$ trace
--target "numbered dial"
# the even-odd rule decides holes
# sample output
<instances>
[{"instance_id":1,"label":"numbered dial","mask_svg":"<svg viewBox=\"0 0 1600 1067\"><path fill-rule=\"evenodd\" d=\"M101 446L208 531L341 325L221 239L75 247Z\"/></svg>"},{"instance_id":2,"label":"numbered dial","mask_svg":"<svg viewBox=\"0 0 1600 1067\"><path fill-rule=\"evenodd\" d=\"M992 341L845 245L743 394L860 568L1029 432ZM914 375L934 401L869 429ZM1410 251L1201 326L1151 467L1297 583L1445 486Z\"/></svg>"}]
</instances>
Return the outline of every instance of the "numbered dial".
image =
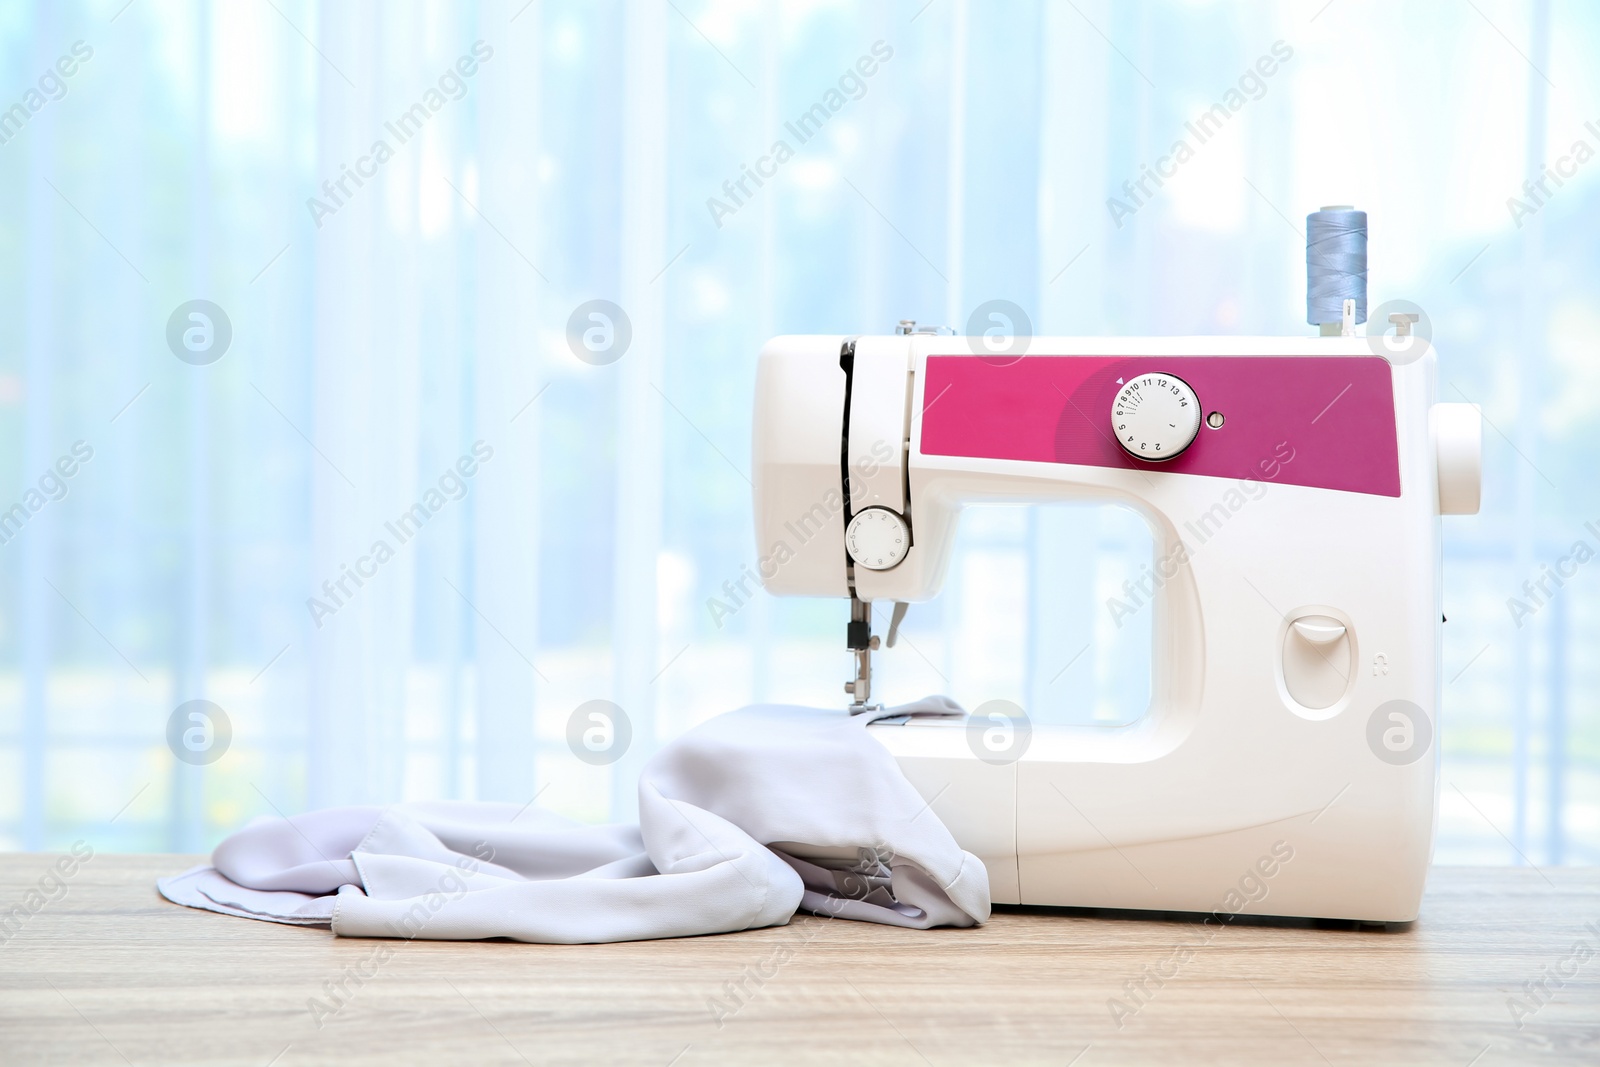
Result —
<instances>
[{"instance_id":1,"label":"numbered dial","mask_svg":"<svg viewBox=\"0 0 1600 1067\"><path fill-rule=\"evenodd\" d=\"M867 569L881 571L893 568L905 558L910 546L910 531L905 519L890 509L882 507L869 507L855 514L846 530L845 539L848 553L856 564Z\"/></svg>"},{"instance_id":2,"label":"numbered dial","mask_svg":"<svg viewBox=\"0 0 1600 1067\"><path fill-rule=\"evenodd\" d=\"M1197 435L1201 420L1199 401L1193 389L1181 379L1171 374L1153 373L1129 379L1116 395L1111 410L1112 427L1119 445L1129 454L1142 460L1155 462L1173 459L1189 447Z\"/></svg>"}]
</instances>

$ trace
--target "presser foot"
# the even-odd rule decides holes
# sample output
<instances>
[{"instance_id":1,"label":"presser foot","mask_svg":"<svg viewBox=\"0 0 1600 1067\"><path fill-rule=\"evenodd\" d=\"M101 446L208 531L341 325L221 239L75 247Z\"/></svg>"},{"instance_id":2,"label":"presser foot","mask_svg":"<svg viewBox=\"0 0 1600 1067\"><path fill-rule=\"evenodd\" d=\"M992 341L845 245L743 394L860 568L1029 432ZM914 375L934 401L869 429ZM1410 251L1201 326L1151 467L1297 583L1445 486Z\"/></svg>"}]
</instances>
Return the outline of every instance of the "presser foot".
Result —
<instances>
[{"instance_id":1,"label":"presser foot","mask_svg":"<svg viewBox=\"0 0 1600 1067\"><path fill-rule=\"evenodd\" d=\"M848 706L851 715L881 709L881 703L871 703L871 654L881 646L879 637L871 633L871 603L862 601L851 594L851 619L847 628L847 646L855 657L855 676L844 684L845 692L856 699ZM888 648L895 645L899 627L908 605L897 601L892 611L886 643Z\"/></svg>"},{"instance_id":2,"label":"presser foot","mask_svg":"<svg viewBox=\"0 0 1600 1067\"><path fill-rule=\"evenodd\" d=\"M851 618L847 626L847 646L854 655L855 663L854 677L844 683L845 692L855 698L848 708L851 716L878 709L879 705L871 703L871 652L879 647L879 638L871 633L870 602L861 601L851 592Z\"/></svg>"}]
</instances>

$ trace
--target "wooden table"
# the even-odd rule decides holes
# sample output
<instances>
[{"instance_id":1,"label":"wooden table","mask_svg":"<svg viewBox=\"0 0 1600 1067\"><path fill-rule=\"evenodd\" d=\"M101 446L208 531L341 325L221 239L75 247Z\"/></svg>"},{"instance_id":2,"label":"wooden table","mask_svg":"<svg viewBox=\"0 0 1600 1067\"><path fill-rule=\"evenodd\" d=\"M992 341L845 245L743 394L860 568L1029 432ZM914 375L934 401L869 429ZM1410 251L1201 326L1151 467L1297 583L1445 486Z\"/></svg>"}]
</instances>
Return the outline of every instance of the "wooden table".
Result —
<instances>
[{"instance_id":1,"label":"wooden table","mask_svg":"<svg viewBox=\"0 0 1600 1067\"><path fill-rule=\"evenodd\" d=\"M180 908L157 897L152 881L196 862L189 856L93 857L0 945L0 1063L201 1064L418 1063L441 1064L790 1062L887 1064L1033 1062L1086 1067L1115 1063L1430 1064L1600 1063L1600 869L1436 869L1419 922L1391 932L1327 923L1234 924L1208 941L1192 919L1008 909L982 929L919 932L813 918L759 932L669 941L577 947L338 939L325 929L280 926ZM0 855L0 909L20 903L52 863L45 855ZM1171 975L1136 998L1125 985L1149 973ZM1519 1028L1507 1001L1515 996L1528 1010ZM1549 993L1531 997L1523 983L1542 979ZM1133 1011L1113 1020L1112 998Z\"/></svg>"}]
</instances>

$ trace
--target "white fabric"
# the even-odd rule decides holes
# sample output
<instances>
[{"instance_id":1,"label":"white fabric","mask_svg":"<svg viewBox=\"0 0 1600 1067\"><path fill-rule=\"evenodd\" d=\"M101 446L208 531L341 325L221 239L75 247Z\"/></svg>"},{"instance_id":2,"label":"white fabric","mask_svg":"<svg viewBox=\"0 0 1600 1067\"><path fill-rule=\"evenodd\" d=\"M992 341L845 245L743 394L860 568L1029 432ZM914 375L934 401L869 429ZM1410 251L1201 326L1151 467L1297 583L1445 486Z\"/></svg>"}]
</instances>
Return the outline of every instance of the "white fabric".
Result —
<instances>
[{"instance_id":1,"label":"white fabric","mask_svg":"<svg viewBox=\"0 0 1600 1067\"><path fill-rule=\"evenodd\" d=\"M712 719L665 747L644 767L639 786L640 825L584 826L529 806L487 802L443 802L338 808L255 822L221 842L208 865L157 882L162 894L175 903L249 918L330 927L338 935L444 939L509 938L528 942L595 943L728 932L787 923L797 910L913 928L974 925L986 921L991 907L986 869L962 849L865 726L872 718L962 714L960 707L939 697L867 716L792 706L756 705Z\"/></svg>"}]
</instances>

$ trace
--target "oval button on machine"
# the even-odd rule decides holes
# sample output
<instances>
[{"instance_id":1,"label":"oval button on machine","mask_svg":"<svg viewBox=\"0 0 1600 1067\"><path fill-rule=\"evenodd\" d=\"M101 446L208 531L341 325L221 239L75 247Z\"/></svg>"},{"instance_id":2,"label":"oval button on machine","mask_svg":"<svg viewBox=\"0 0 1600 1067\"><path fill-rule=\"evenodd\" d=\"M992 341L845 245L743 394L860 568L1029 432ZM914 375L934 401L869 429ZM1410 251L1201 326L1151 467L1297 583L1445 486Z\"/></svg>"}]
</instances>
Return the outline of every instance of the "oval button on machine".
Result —
<instances>
[{"instance_id":1,"label":"oval button on machine","mask_svg":"<svg viewBox=\"0 0 1600 1067\"><path fill-rule=\"evenodd\" d=\"M1353 675L1353 652L1349 632L1344 623L1327 615L1309 614L1294 619L1285 634L1281 652L1284 683L1292 699L1303 708L1312 711L1322 711L1335 705L1348 689Z\"/></svg>"}]
</instances>

